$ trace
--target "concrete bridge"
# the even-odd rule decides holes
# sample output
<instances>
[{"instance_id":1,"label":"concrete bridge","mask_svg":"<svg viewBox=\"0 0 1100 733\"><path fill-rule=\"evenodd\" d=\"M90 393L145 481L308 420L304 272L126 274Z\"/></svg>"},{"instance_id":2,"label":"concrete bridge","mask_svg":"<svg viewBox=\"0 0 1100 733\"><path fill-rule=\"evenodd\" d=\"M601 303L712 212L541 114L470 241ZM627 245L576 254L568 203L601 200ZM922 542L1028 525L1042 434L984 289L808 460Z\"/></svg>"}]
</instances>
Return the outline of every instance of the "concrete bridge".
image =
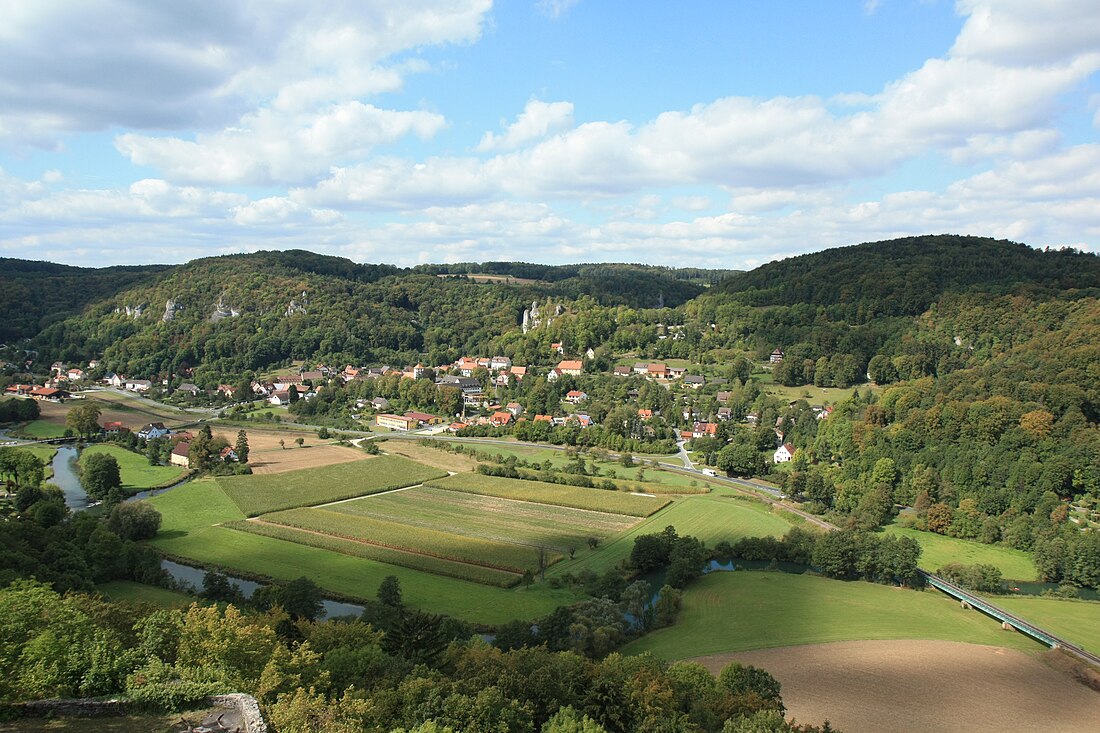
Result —
<instances>
[{"instance_id":1,"label":"concrete bridge","mask_svg":"<svg viewBox=\"0 0 1100 733\"><path fill-rule=\"evenodd\" d=\"M927 584L956 599L965 607L980 611L1000 622L1004 628L1018 631L1054 649L1061 649L1091 664L1100 666L1100 657L1089 652L1061 638L1026 621L982 598L934 574L920 570L921 575Z\"/></svg>"}]
</instances>

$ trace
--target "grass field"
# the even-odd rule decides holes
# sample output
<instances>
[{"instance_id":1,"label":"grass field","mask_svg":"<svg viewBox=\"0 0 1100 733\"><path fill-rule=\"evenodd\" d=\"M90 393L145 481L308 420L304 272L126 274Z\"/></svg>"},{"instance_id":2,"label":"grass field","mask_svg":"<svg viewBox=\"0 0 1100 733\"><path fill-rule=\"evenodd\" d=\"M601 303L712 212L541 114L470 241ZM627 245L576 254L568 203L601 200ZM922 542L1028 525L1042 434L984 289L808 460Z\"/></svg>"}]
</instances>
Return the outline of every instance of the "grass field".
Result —
<instances>
[{"instance_id":1,"label":"grass field","mask_svg":"<svg viewBox=\"0 0 1100 733\"><path fill-rule=\"evenodd\" d=\"M643 469L646 484L690 487L693 483L700 487L708 486L707 482L699 477L693 477L662 470L649 466L638 464L631 467L622 466L617 460L595 460L591 455L585 454L586 463L594 463L604 477L636 483L638 470ZM564 451L520 445L506 446L466 443L465 447L505 459L512 456L526 461L549 462L552 467L560 469L574 462ZM645 456L647 461L654 456ZM669 456L658 456L662 460ZM637 454L635 458L643 458Z\"/></svg>"},{"instance_id":2,"label":"grass field","mask_svg":"<svg viewBox=\"0 0 1100 733\"><path fill-rule=\"evenodd\" d=\"M131 581L117 580L97 585L95 590L113 601L124 601L148 603L164 608L185 608L196 600L190 596L176 591Z\"/></svg>"},{"instance_id":3,"label":"grass field","mask_svg":"<svg viewBox=\"0 0 1100 733\"><path fill-rule=\"evenodd\" d=\"M350 514L314 508L300 508L264 515L263 521L410 552L417 552L446 560L478 565L519 573L529 570L533 572L538 568L536 550L532 547L456 534L440 530L374 518L360 514Z\"/></svg>"},{"instance_id":4,"label":"grass field","mask_svg":"<svg viewBox=\"0 0 1100 733\"><path fill-rule=\"evenodd\" d=\"M132 493L142 490L168 486L182 480L188 473L187 469L177 466L152 466L146 457L115 445L101 444L85 448L81 453L80 461L83 465L86 456L105 454L112 456L118 461L123 490Z\"/></svg>"},{"instance_id":5,"label":"grass field","mask_svg":"<svg viewBox=\"0 0 1100 733\"><path fill-rule=\"evenodd\" d=\"M679 534L696 536L710 547L723 540L733 542L745 536L782 536L793 526L782 514L773 512L762 502L711 495L705 495L677 499L664 509L643 521L628 531L612 538L594 553L579 553L575 559L562 561L552 568L548 574L561 574L587 568L601 573L628 559L637 535L660 532L667 526L674 526Z\"/></svg>"},{"instance_id":6,"label":"grass field","mask_svg":"<svg viewBox=\"0 0 1100 733\"><path fill-rule=\"evenodd\" d=\"M919 566L934 572L944 565L953 562L968 564L988 564L997 567L1005 578L1026 581L1038 580L1037 571L1031 558L1026 552L1009 548L949 537L930 532L915 530L891 525L885 528L887 532L900 536L907 536L916 540L923 547Z\"/></svg>"},{"instance_id":7,"label":"grass field","mask_svg":"<svg viewBox=\"0 0 1100 733\"><path fill-rule=\"evenodd\" d=\"M994 596L989 599L997 605L1096 654L1100 654L1100 601L1079 601L1037 597L1003 596Z\"/></svg>"},{"instance_id":8,"label":"grass field","mask_svg":"<svg viewBox=\"0 0 1100 733\"><path fill-rule=\"evenodd\" d=\"M40 418L28 423L16 432L23 437L30 439L44 439L64 437L66 428L63 422L59 423Z\"/></svg>"},{"instance_id":9,"label":"grass field","mask_svg":"<svg viewBox=\"0 0 1100 733\"><path fill-rule=\"evenodd\" d=\"M568 589L554 589L541 585L526 589L504 589L469 582L244 532L225 527L206 527L175 536L155 539L153 544L168 554L187 558L203 566L215 566L249 575L284 580L307 576L327 591L354 599L373 599L382 580L391 574L400 580L404 600L409 606L446 614L476 623L497 624L516 619L532 619L548 613L558 606L575 602L580 597Z\"/></svg>"},{"instance_id":10,"label":"grass field","mask_svg":"<svg viewBox=\"0 0 1100 733\"><path fill-rule=\"evenodd\" d=\"M532 619L579 599L573 591L539 586L528 589L507 590L325 549L214 525L245 519L244 515L213 479L201 479L149 499L163 515L161 532L151 543L166 554L187 559L201 566L221 568L248 576L288 581L306 575L328 592L354 599L373 599L381 581L390 574L399 578L405 600L411 606L448 614L473 622L496 624L515 619Z\"/></svg>"},{"instance_id":11,"label":"grass field","mask_svg":"<svg viewBox=\"0 0 1100 733\"><path fill-rule=\"evenodd\" d=\"M563 553L586 546L588 537L605 538L629 528L639 521L634 517L541 504L425 487L360 499L331 506L332 511L450 532L467 536L529 546L544 546Z\"/></svg>"},{"instance_id":12,"label":"grass field","mask_svg":"<svg viewBox=\"0 0 1100 733\"><path fill-rule=\"evenodd\" d=\"M515 573L482 566L451 561L415 552L404 551L382 546L260 521L242 520L224 525L233 529L357 557L473 582L504 588L512 587L520 581L521 576Z\"/></svg>"},{"instance_id":13,"label":"grass field","mask_svg":"<svg viewBox=\"0 0 1100 733\"><path fill-rule=\"evenodd\" d=\"M623 492L604 490L472 474L458 474L447 478L431 480L429 484L440 488L502 498L641 517L649 516L667 504L669 500L664 498L639 496Z\"/></svg>"},{"instance_id":14,"label":"grass field","mask_svg":"<svg viewBox=\"0 0 1100 733\"><path fill-rule=\"evenodd\" d=\"M246 515L255 516L269 512L331 502L417 484L443 476L445 472L396 456L381 456L362 460L304 470L263 475L223 477L218 479L220 486Z\"/></svg>"},{"instance_id":15,"label":"grass field","mask_svg":"<svg viewBox=\"0 0 1100 733\"><path fill-rule=\"evenodd\" d=\"M862 582L845 582L813 576L765 572L740 571L711 573L695 583L686 591L680 618L674 626L651 633L623 648L626 654L649 652L668 660L752 649L840 641L876 639L919 639L959 641L1037 651L1044 648L1019 634L1002 630L998 623L933 591L916 591Z\"/></svg>"}]
</instances>

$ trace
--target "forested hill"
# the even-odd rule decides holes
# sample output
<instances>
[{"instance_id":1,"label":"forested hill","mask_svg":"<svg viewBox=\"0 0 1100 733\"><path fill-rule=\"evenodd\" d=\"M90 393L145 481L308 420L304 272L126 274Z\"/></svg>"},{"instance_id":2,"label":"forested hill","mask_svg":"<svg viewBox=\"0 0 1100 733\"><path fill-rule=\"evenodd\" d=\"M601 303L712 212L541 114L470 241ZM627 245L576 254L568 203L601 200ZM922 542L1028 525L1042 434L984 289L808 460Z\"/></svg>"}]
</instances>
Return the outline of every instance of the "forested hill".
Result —
<instances>
[{"instance_id":1,"label":"forested hill","mask_svg":"<svg viewBox=\"0 0 1100 733\"><path fill-rule=\"evenodd\" d=\"M825 307L831 316L861 323L880 316L919 316L944 293L980 292L992 295L1019 294L1042 297L1069 290L1100 290L1100 257L1071 250L1037 250L1020 243L976 237L942 235L913 237L841 247L769 263L751 271L732 275L713 290L749 306L785 306L803 304Z\"/></svg>"},{"instance_id":2,"label":"forested hill","mask_svg":"<svg viewBox=\"0 0 1100 733\"><path fill-rule=\"evenodd\" d=\"M492 340L520 329L523 311L537 300L545 313L568 318L581 309L676 307L704 291L704 286L668 269L614 264L584 266L562 272L559 279L481 284L465 277L445 278L424 270L362 264L302 251L286 251L204 258L173 267L95 270L25 263L8 271L0 321L11 323L7 339L30 338L42 361L59 360L77 363L101 356L111 368L130 374L171 374L183 367L201 367L205 374L226 377L296 358L355 362L426 360L439 364L466 352L486 350ZM63 272L73 283L48 281L37 272ZM81 289L81 297L63 291ZM587 345L599 346L594 334ZM26 298L10 297L16 291Z\"/></svg>"},{"instance_id":3,"label":"forested hill","mask_svg":"<svg viewBox=\"0 0 1100 733\"><path fill-rule=\"evenodd\" d=\"M102 268L81 268L51 263L5 258L0 258L0 342L7 342L35 335L49 324L78 312L88 304L111 296L168 268L160 265L148 266L121 266Z\"/></svg>"}]
</instances>

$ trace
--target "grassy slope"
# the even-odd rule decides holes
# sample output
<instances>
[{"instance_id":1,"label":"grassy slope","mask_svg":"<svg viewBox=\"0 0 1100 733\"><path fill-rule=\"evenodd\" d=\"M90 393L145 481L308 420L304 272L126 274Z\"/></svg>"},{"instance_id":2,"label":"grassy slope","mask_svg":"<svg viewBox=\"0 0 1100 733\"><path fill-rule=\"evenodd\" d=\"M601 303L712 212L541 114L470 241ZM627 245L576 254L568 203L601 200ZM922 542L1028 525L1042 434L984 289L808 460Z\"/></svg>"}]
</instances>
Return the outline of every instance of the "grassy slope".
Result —
<instances>
[{"instance_id":1,"label":"grassy slope","mask_svg":"<svg viewBox=\"0 0 1100 733\"><path fill-rule=\"evenodd\" d=\"M187 476L187 470L178 466L152 466L144 455L134 453L119 446L105 444L86 447L82 452L80 461L83 462L85 456L96 454L105 454L114 456L119 465L123 489L135 491L169 485Z\"/></svg>"},{"instance_id":2,"label":"grassy slope","mask_svg":"<svg viewBox=\"0 0 1100 733\"><path fill-rule=\"evenodd\" d=\"M593 552L584 547L572 561L564 561L555 565L548 574L575 572L585 567L601 573L629 557L636 535L659 532L671 524L681 534L696 536L710 546L722 540L734 541L745 536L782 536L793 526L779 514L772 514L764 503L726 498L713 495L700 495L678 499L661 511L648 518L630 530L616 537Z\"/></svg>"},{"instance_id":3,"label":"grassy slope","mask_svg":"<svg viewBox=\"0 0 1100 733\"><path fill-rule=\"evenodd\" d=\"M845 582L805 575L742 571L710 574L691 586L685 594L683 611L676 625L657 631L627 646L623 653L634 654L649 651L665 659L677 659L750 649L851 640L882 639L925 639L959 641L1008 647L1029 651L1043 648L1018 634L1003 631L998 623L976 612L962 609L959 604L934 591L921 592L861 582Z\"/></svg>"},{"instance_id":4,"label":"grassy slope","mask_svg":"<svg viewBox=\"0 0 1100 733\"><path fill-rule=\"evenodd\" d=\"M273 511L330 502L416 484L446 475L443 471L422 465L398 456L380 456L364 460L275 474L225 477L218 479L220 486L248 516L254 516Z\"/></svg>"},{"instance_id":5,"label":"grassy slope","mask_svg":"<svg viewBox=\"0 0 1100 733\"><path fill-rule=\"evenodd\" d=\"M542 587L535 590L505 590L439 576L270 538L235 531L215 524L244 518L243 514L213 480L207 479L193 482L150 499L163 516L161 531L152 544L168 554L191 559L195 562L282 580L290 580L305 575L330 592L361 599L374 598L378 586L387 575L399 577L406 602L412 606L449 614L471 621L495 624L518 618L530 619L548 613L558 606L579 600L573 592Z\"/></svg>"},{"instance_id":6,"label":"grassy slope","mask_svg":"<svg viewBox=\"0 0 1100 733\"><path fill-rule=\"evenodd\" d=\"M918 541L922 546L921 567L933 571L952 561L965 564L988 564L999 568L1006 579L1029 581L1038 580L1037 571L1029 555L1019 550L949 537L933 533L889 525L885 531L901 536L908 536Z\"/></svg>"},{"instance_id":7,"label":"grassy slope","mask_svg":"<svg viewBox=\"0 0 1100 733\"><path fill-rule=\"evenodd\" d=\"M995 596L990 598L992 602L1021 617L1096 654L1100 654L1100 601L1078 601L1033 597L1017 597Z\"/></svg>"},{"instance_id":8,"label":"grassy slope","mask_svg":"<svg viewBox=\"0 0 1100 733\"><path fill-rule=\"evenodd\" d=\"M63 437L66 429L64 425L42 419L37 419L27 424L17 432L21 435L35 439L43 439Z\"/></svg>"},{"instance_id":9,"label":"grassy slope","mask_svg":"<svg viewBox=\"0 0 1100 733\"><path fill-rule=\"evenodd\" d=\"M96 586L96 591L114 601L125 601L149 603L164 608L184 608L195 602L194 598L183 593L131 581L119 580L100 584Z\"/></svg>"}]
</instances>

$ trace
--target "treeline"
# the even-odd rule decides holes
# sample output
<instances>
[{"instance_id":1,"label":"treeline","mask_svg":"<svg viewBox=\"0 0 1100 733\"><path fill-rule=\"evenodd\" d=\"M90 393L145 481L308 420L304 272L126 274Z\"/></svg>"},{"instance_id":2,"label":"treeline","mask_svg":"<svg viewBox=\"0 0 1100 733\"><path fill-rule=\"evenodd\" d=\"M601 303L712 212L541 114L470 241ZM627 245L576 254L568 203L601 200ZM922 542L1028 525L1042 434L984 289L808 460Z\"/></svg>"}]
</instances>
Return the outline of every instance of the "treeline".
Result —
<instances>
[{"instance_id":1,"label":"treeline","mask_svg":"<svg viewBox=\"0 0 1100 733\"><path fill-rule=\"evenodd\" d=\"M27 422L37 419L40 415L40 408L37 400L29 399L11 398L0 400L0 423Z\"/></svg>"},{"instance_id":2,"label":"treeline","mask_svg":"<svg viewBox=\"0 0 1100 733\"><path fill-rule=\"evenodd\" d=\"M510 733L621 733L675 729L712 733L748 733L761 730L796 733L827 732L831 727L797 726L785 722L780 684L764 671L734 663L715 677L699 664L684 662L669 665L650 656L624 657L614 653L599 661L542 647L500 651L478 640L405 646L400 639L428 639L422 619L410 613L387 633L361 621L314 622L293 619L278 607L265 614L244 614L232 605L192 606L185 610L149 610L147 606L111 603L83 594L63 595L32 581L19 581L0 590L0 700L124 694L147 708L173 710L215 693L245 692L257 698L270 722L282 733L344 733L354 730L395 731L506 730Z\"/></svg>"}]
</instances>

